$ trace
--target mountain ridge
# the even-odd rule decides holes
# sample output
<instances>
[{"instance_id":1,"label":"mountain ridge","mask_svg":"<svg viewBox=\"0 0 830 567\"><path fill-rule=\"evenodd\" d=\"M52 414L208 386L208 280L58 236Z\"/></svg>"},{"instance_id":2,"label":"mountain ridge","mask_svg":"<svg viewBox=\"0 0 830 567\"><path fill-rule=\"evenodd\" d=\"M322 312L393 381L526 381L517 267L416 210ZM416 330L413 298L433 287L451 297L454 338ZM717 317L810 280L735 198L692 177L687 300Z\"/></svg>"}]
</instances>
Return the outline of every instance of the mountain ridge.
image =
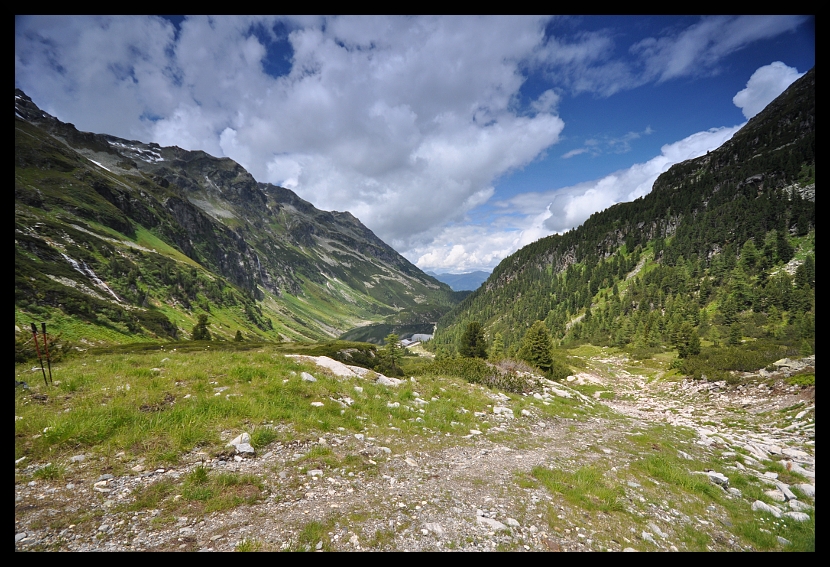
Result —
<instances>
[{"instance_id":1,"label":"mountain ridge","mask_svg":"<svg viewBox=\"0 0 830 567\"><path fill-rule=\"evenodd\" d=\"M69 292L51 285L48 299L22 273L46 283L43 272L58 272L76 284L74 289L93 288L80 272L56 267L66 260L56 258L53 244L64 245L57 237L68 224L76 239L115 237L115 241L155 237L171 249L161 255L171 258L179 254L205 270L199 274L169 275L182 270L159 259L169 273L153 282L131 247L84 243L95 251L84 261L105 280L111 278L129 307L102 326L121 328L128 320L148 338L160 338L128 313L147 309L149 293L159 316L183 304L185 311L173 317L185 332L195 319L194 304L208 313L212 306L232 311L243 304L244 317L226 315L246 331L261 338L295 340L333 338L365 322L434 322L459 300L449 287L419 270L348 212L321 211L286 188L256 181L242 166L228 158L216 158L206 153L84 132L45 113L18 88L15 92L15 190L16 234L28 236L29 259L16 245L16 280L22 284L16 299L45 312L65 307L58 296ZM205 282L219 277L231 288L205 295L206 283L192 284L204 276ZM51 223L51 245L36 230L38 221ZM119 272L122 259L132 275ZM129 290L141 303L132 305ZM278 331L268 319L278 321ZM82 227L80 234L71 225Z\"/></svg>"}]
</instances>

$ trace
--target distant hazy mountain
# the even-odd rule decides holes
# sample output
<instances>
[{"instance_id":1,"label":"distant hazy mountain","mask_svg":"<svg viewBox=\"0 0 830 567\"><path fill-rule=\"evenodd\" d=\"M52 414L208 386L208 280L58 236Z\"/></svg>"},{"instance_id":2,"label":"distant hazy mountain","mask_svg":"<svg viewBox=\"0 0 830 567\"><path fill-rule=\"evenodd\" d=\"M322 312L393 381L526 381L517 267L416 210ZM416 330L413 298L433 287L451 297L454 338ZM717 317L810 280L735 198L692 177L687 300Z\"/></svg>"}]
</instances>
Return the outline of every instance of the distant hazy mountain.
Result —
<instances>
[{"instance_id":1,"label":"distant hazy mountain","mask_svg":"<svg viewBox=\"0 0 830 567\"><path fill-rule=\"evenodd\" d=\"M441 281L449 285L454 291L475 290L489 277L490 273L482 271L476 271L468 273L456 274L444 273L446 274L438 274L428 271L426 273Z\"/></svg>"}]
</instances>

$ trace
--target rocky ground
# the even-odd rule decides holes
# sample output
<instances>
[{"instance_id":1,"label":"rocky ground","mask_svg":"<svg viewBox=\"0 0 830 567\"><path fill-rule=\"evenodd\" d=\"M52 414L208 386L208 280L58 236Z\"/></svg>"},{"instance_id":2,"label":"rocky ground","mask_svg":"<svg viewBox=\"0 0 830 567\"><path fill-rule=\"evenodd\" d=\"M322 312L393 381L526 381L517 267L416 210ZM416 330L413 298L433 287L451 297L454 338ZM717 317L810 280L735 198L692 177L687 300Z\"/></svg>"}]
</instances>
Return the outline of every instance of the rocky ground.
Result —
<instances>
[{"instance_id":1,"label":"rocky ground","mask_svg":"<svg viewBox=\"0 0 830 567\"><path fill-rule=\"evenodd\" d=\"M636 463L659 450L669 450L692 463L716 463L697 472L754 515L783 551L789 543L776 532L782 521L803 521L815 505L815 389L784 385L788 362L737 387L721 383L661 380L662 371L639 367L621 356L591 357L584 370L562 384L547 383L540 391L521 400L491 391L492 407L476 416L485 427L458 435L426 433L403 445L392 430L351 434L341 431L292 442L274 442L257 456L192 454L173 469L144 470L141 463L132 464L127 475L101 474L101 464L83 454L73 458L72 470L60 482L31 478L31 471L20 470L15 488L15 550L103 551L362 550L394 551L604 551L756 550L752 542L736 533L725 509L643 473ZM200 465L213 470L255 474L264 481L262 496L257 502L214 513L185 506L179 516L164 515L161 505L144 509L131 505L151 487L167 482L174 486ZM748 496L728 481L739 474L757 479L764 487L766 503ZM575 414L550 417L539 410L558 396L574 401ZM316 465L315 453L346 461L350 455L360 457L370 468ZM558 492L545 486L540 470L565 471L563 488ZM598 487L612 490L615 505L603 508ZM599 471L592 483L581 485L579 471ZM583 487L583 496L568 490ZM814 358L799 364L814 366Z\"/></svg>"}]
</instances>

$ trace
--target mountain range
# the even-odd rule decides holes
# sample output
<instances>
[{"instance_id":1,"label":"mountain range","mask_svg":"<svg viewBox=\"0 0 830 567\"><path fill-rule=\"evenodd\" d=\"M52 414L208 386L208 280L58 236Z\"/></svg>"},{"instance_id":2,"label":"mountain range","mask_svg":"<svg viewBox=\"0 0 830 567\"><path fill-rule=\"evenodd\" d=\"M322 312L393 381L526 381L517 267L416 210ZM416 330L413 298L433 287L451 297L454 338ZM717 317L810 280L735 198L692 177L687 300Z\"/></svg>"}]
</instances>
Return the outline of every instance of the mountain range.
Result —
<instances>
[{"instance_id":1,"label":"mountain range","mask_svg":"<svg viewBox=\"0 0 830 567\"><path fill-rule=\"evenodd\" d=\"M99 343L188 338L199 314L207 314L214 337L232 339L239 330L243 337L264 340L318 340L335 338L356 327L372 323L432 325L463 297L410 263L348 212L321 211L286 188L256 181L245 169L231 159L101 134L82 132L42 111L24 92L15 89L15 319L17 327L26 328L30 321L50 320L53 329L73 340Z\"/></svg>"},{"instance_id":2,"label":"mountain range","mask_svg":"<svg viewBox=\"0 0 830 567\"><path fill-rule=\"evenodd\" d=\"M491 272L477 271L456 274L452 273L446 273L438 274L427 270L426 273L447 284L455 291L472 291L478 288L489 276Z\"/></svg>"}]
</instances>

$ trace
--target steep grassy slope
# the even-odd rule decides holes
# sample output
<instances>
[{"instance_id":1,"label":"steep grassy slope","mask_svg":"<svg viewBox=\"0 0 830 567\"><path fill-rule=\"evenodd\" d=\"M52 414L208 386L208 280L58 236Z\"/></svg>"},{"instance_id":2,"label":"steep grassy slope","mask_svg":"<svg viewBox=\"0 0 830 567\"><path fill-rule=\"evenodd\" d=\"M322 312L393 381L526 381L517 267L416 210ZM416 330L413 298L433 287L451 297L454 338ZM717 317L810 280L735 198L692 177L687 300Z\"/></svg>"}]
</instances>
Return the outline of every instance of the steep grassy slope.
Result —
<instances>
[{"instance_id":1,"label":"steep grassy slope","mask_svg":"<svg viewBox=\"0 0 830 567\"><path fill-rule=\"evenodd\" d=\"M366 322L433 323L459 300L449 287L417 269L347 212L322 212L287 189L255 181L241 166L229 159L99 134L83 133L43 112L19 89L15 94L15 322L23 328L31 321L47 320L72 341L111 342L186 338L199 313L208 313L215 337L232 339L238 329L251 338L296 340L332 338Z\"/></svg>"}]
</instances>

